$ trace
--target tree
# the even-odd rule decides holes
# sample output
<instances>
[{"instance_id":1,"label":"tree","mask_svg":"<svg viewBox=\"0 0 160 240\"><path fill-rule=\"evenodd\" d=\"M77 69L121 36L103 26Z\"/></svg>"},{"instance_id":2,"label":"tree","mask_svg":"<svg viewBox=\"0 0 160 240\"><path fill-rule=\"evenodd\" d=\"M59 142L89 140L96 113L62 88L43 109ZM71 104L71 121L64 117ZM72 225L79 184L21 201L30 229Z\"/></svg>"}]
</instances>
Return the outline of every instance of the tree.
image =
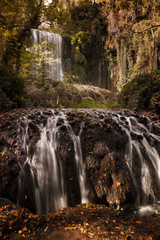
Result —
<instances>
[{"instance_id":1,"label":"tree","mask_svg":"<svg viewBox=\"0 0 160 240\"><path fill-rule=\"evenodd\" d=\"M1 25L0 29L1 37L2 42L0 47L1 53L1 63L5 65L9 65L10 64L13 66L18 70L20 65L20 56L21 50L27 37L30 35L31 28L37 28L40 23L40 18L43 4L43 0L25 0L21 1L13 0L4 0L4 1L0 3L0 21Z\"/></svg>"},{"instance_id":2,"label":"tree","mask_svg":"<svg viewBox=\"0 0 160 240\"><path fill-rule=\"evenodd\" d=\"M25 100L24 83L23 79L19 75L19 71L21 63L20 60L22 50L24 46L26 40L30 35L32 28L37 28L40 23L40 18L42 13L43 3L44 0L4 0L0 2L0 109L6 109L23 106Z\"/></svg>"}]
</instances>

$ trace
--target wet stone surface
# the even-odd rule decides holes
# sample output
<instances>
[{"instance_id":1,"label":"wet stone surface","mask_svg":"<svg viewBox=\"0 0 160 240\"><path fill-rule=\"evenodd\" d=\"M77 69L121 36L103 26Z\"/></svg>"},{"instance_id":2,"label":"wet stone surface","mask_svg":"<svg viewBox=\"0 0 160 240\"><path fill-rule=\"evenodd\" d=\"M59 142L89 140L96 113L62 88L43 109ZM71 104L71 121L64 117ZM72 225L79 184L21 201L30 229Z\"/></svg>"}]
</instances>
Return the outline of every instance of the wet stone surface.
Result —
<instances>
[{"instance_id":1,"label":"wet stone surface","mask_svg":"<svg viewBox=\"0 0 160 240\"><path fill-rule=\"evenodd\" d=\"M159 169L160 139L160 117L128 110L118 111L114 111L94 109L90 110L76 109L56 109L52 110L44 109L36 110L16 110L12 112L1 114L0 119L0 180L2 184L0 186L0 197L7 198L16 203L19 192L19 175L27 157L31 160L36 150L36 146L41 136L42 130L47 124L48 119L52 117L64 114L76 137L80 134L81 145L83 156L83 160L86 167L86 185L90 202L101 203L115 207L117 209L126 204L141 204L144 202L151 202L155 199L160 199L160 190L159 177L157 169ZM78 182L77 174L73 160L75 157L73 140L71 138L64 123L64 118L59 117L57 124L59 134L59 138L58 150L63 163L65 188L67 189L67 199L69 207L80 203L80 192ZM32 196L32 188L26 187L21 194L19 199L22 206L26 207L35 213L35 200ZM27 141L28 150L24 146L23 131L27 131ZM26 164L25 170L31 174ZM24 181L29 184L28 177Z\"/></svg>"}]
</instances>

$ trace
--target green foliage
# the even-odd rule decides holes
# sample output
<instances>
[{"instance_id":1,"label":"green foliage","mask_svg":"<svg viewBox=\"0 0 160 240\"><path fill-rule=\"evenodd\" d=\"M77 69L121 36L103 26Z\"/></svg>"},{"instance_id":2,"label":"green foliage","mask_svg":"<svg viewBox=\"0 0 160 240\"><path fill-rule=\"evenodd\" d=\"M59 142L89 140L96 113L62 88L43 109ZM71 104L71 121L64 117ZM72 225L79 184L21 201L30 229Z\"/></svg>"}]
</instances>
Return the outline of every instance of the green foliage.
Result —
<instances>
[{"instance_id":1,"label":"green foliage","mask_svg":"<svg viewBox=\"0 0 160 240\"><path fill-rule=\"evenodd\" d=\"M54 65L57 60L53 60L53 58L55 51L55 45L44 40L40 43L34 43L29 47L28 47L22 52L20 61L21 63L20 72L21 76L25 79L27 83L31 83L35 81L37 85L41 86L43 87L45 79L45 76L47 72L47 70L49 71L46 67L46 63L48 63Z\"/></svg>"},{"instance_id":2,"label":"green foliage","mask_svg":"<svg viewBox=\"0 0 160 240\"><path fill-rule=\"evenodd\" d=\"M1 110L5 110L17 107L21 107L24 106L25 102L25 101L24 94L25 96L24 89L24 83L22 79L18 77L16 72L1 65L0 66L0 108Z\"/></svg>"},{"instance_id":3,"label":"green foliage","mask_svg":"<svg viewBox=\"0 0 160 240\"><path fill-rule=\"evenodd\" d=\"M68 84L79 83L80 81L80 80L79 76L75 73L71 71L66 70L65 75L64 73L63 79L64 83L70 83Z\"/></svg>"},{"instance_id":4,"label":"green foliage","mask_svg":"<svg viewBox=\"0 0 160 240\"><path fill-rule=\"evenodd\" d=\"M129 0L116 0L115 3L116 8L119 9L125 9L126 7L126 9L134 7L133 6L135 1L133 0L127 1Z\"/></svg>"},{"instance_id":5,"label":"green foliage","mask_svg":"<svg viewBox=\"0 0 160 240\"><path fill-rule=\"evenodd\" d=\"M41 9L43 4L43 0L33 0L27 1L29 0L17 1L16 0L10 1L6 0L4 1L0 1L0 32L2 44L0 42L0 61L7 65L7 64L11 66L16 68L18 70L20 65L19 60L21 53L21 51L23 47L27 37L29 37L31 28L36 28L39 24L39 17L41 13Z\"/></svg>"},{"instance_id":6,"label":"green foliage","mask_svg":"<svg viewBox=\"0 0 160 240\"><path fill-rule=\"evenodd\" d=\"M135 77L129 82L124 86L119 96L119 101L124 107L131 108L150 109L154 110L158 113L160 113L160 72L153 72L155 73L139 75Z\"/></svg>"}]
</instances>

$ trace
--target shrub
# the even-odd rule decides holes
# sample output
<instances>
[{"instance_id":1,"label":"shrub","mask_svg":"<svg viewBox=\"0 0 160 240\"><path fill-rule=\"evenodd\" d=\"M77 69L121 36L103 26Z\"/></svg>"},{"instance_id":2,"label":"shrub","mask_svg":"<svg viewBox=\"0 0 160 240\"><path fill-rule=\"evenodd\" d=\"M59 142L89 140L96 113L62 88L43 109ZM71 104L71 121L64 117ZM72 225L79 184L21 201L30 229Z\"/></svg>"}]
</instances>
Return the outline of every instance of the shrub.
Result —
<instances>
[{"instance_id":1,"label":"shrub","mask_svg":"<svg viewBox=\"0 0 160 240\"><path fill-rule=\"evenodd\" d=\"M24 106L25 101L24 92L24 83L22 79L18 77L17 73L12 69L10 69L4 66L0 65L0 110L6 110L17 107L21 107Z\"/></svg>"},{"instance_id":2,"label":"shrub","mask_svg":"<svg viewBox=\"0 0 160 240\"><path fill-rule=\"evenodd\" d=\"M129 82L125 85L124 86L120 94L119 95L119 102L123 107L132 108L137 108L149 110L153 110L158 113L160 112L160 72L154 72L150 74L145 74L136 76Z\"/></svg>"}]
</instances>

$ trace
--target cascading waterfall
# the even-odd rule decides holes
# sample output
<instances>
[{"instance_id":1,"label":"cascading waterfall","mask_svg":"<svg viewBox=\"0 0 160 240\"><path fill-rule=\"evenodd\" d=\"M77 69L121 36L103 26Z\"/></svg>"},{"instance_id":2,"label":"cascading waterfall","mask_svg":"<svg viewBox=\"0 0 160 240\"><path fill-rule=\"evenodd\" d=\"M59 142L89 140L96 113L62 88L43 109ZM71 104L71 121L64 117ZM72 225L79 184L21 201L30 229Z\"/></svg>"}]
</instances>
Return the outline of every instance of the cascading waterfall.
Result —
<instances>
[{"instance_id":1,"label":"cascading waterfall","mask_svg":"<svg viewBox=\"0 0 160 240\"><path fill-rule=\"evenodd\" d=\"M87 195L87 191L85 186L86 182L85 175L85 163L83 161L82 151L81 142L80 138L82 130L83 130L83 125L81 125L80 131L78 135L78 136L74 134L72 127L68 124L68 122L65 117L65 115L63 115L64 117L65 126L66 126L70 136L72 140L74 145L75 157L76 168L80 187L81 203L87 203L88 201Z\"/></svg>"},{"instance_id":2,"label":"cascading waterfall","mask_svg":"<svg viewBox=\"0 0 160 240\"><path fill-rule=\"evenodd\" d=\"M86 164L91 166L92 173L99 171L100 165L94 165L102 162L101 153L96 163L93 162L96 155L93 148L91 152L85 153L81 152L87 148L80 143L83 136L83 144L88 144L85 139L94 131L93 125L97 128L102 127L101 122L106 127L108 121L111 126L108 132L99 131L107 135L106 138L102 134L102 140L106 147L111 149L115 154L114 159L117 170L122 166L124 171L126 171L126 177L121 179L128 182L131 189L131 195L133 199L135 207L139 208L139 212L152 211L155 206L155 211L159 210L158 202L160 199L160 153L159 149L160 143L160 136L152 132L152 124L149 119L145 127L135 116L127 116L104 110L91 111L89 110L83 110L87 117L90 116L92 120L91 128L85 137L86 125L83 120L78 121L79 124L74 128L71 124L72 120L68 120L70 110L65 110L57 111L55 110L45 119L43 111L38 121L33 124L33 117L22 117L18 122L18 137L19 149L22 149L23 157L20 162L21 170L19 176L19 191L18 200L21 205L21 199L27 198L25 191L26 188L35 205L36 212L41 214L72 205L71 196L69 190L74 196L74 190L78 192L76 196L76 203L85 203L89 202L88 197L90 189L86 188L87 179L86 178ZM111 181L106 182L106 188L112 188L112 191L115 191L112 197L117 196L119 187L115 188L115 183L122 173L117 171L117 177L114 172L112 170L101 175L105 177L110 174ZM32 142L32 138L31 127L33 125L37 127L39 135L37 140ZM72 183L67 183L65 179L77 177L73 185L77 184L74 189ZM98 185L99 183L95 181L95 191L103 185ZM124 140L121 147L119 145L122 135ZM65 140L64 136L66 136L67 145L63 146ZM66 174L65 166L71 172ZM32 149L31 146L33 142L37 144ZM93 159L92 162L87 163L88 159ZM121 158L116 158L115 155L120 155ZM46 121L43 125L43 116ZM89 146L95 143L90 141ZM109 155L105 155L107 160ZM84 162L83 155L86 157ZM73 160L73 166L70 165ZM63 155L66 150L67 154ZM117 137L118 138L118 147L117 144ZM67 151L71 151L70 155ZM127 189L121 188L125 191ZM64 148L68 145L67 149Z\"/></svg>"},{"instance_id":3,"label":"cascading waterfall","mask_svg":"<svg viewBox=\"0 0 160 240\"><path fill-rule=\"evenodd\" d=\"M148 211L148 212L153 210L151 206L145 206L148 204L154 202L154 203L158 200L155 192L153 186L153 176L151 176L151 172L153 173L156 180L157 187L160 191L160 156L156 149L148 142L147 136L149 136L152 140L160 142L160 137L150 132L143 124L139 123L135 117L125 117L127 124L122 127L126 133L128 139L128 143L126 147L125 158L136 192L136 199L135 203L136 207L140 206L139 207L141 213ZM133 165L135 161L135 157L137 158L141 166L140 177L140 182L136 174L133 170ZM115 118L116 122L118 123L122 116L118 115ZM140 141L136 141L138 137ZM136 157L135 155L136 152Z\"/></svg>"},{"instance_id":4,"label":"cascading waterfall","mask_svg":"<svg viewBox=\"0 0 160 240\"><path fill-rule=\"evenodd\" d=\"M22 118L19 125L19 141L21 145L25 152L26 159L23 165L21 165L21 171L19 177L19 199L23 192L24 184L24 177L28 178L31 183L33 190L36 212L40 214L49 212L57 210L63 207L68 207L67 196L67 190L65 189L64 176L64 171L61 158L59 152L60 145L59 132L61 127L58 123L59 121L63 121L63 126L65 126L73 142L75 155L75 161L76 171L78 176L81 199L81 203L88 203L85 174L85 165L83 161L81 148L80 137L83 128L80 129L78 136L75 135L73 129L69 124L64 113L62 113L57 116L55 115L48 119L46 126L38 126L41 132L40 138L36 145L35 151L32 157L33 158L29 158L28 153L25 149L29 144L28 128L29 120L26 118ZM25 171L26 165L30 172L29 176L26 175L29 174ZM26 144L26 139L28 140Z\"/></svg>"},{"instance_id":5,"label":"cascading waterfall","mask_svg":"<svg viewBox=\"0 0 160 240\"><path fill-rule=\"evenodd\" d=\"M33 71L33 75L37 75L38 69L39 67L41 74L43 73L45 77L45 78L52 79L58 81L62 81L63 79L62 57L62 39L61 35L40 30L34 29L32 31L31 40L34 44L33 50L30 51L32 51L39 56L39 57L36 64L35 62L36 67L36 71Z\"/></svg>"}]
</instances>

